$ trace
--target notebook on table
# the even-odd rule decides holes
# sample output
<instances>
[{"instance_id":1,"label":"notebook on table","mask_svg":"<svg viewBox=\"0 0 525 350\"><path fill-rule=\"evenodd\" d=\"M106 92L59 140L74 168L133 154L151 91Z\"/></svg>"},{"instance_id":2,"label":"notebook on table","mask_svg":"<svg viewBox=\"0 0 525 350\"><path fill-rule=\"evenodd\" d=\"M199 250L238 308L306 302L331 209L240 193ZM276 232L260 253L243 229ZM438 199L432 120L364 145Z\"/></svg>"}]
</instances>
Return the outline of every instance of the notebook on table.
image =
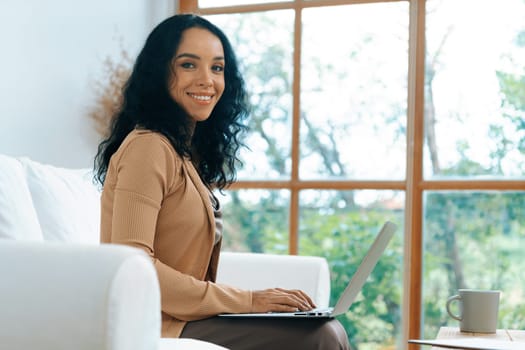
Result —
<instances>
[{"instance_id":1,"label":"notebook on table","mask_svg":"<svg viewBox=\"0 0 525 350\"><path fill-rule=\"evenodd\" d=\"M315 309L307 311L287 312L251 313L229 313L219 314L218 317L237 318L328 318L332 318L343 314L347 312L365 283L387 246L394 234L397 227L394 223L387 221L380 230L371 246L337 302L335 306L323 309Z\"/></svg>"}]
</instances>

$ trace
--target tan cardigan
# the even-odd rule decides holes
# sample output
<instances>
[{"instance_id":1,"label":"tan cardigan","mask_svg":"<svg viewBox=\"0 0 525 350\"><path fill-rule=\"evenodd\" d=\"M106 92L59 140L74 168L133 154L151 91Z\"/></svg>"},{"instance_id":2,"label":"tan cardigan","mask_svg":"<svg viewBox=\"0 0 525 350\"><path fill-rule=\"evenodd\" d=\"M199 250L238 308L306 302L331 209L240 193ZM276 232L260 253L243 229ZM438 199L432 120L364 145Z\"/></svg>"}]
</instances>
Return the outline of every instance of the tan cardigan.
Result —
<instances>
[{"instance_id":1,"label":"tan cardigan","mask_svg":"<svg viewBox=\"0 0 525 350\"><path fill-rule=\"evenodd\" d=\"M152 259L158 275L161 291L162 337L179 337L186 321L203 319L224 312L250 312L252 305L252 292L214 283L216 275L220 246L220 242L214 246L214 215L207 189L190 161L179 156L165 137L160 134L145 130L134 130L129 134L115 154L111 158L101 199L101 242L124 244L143 249Z\"/></svg>"}]
</instances>

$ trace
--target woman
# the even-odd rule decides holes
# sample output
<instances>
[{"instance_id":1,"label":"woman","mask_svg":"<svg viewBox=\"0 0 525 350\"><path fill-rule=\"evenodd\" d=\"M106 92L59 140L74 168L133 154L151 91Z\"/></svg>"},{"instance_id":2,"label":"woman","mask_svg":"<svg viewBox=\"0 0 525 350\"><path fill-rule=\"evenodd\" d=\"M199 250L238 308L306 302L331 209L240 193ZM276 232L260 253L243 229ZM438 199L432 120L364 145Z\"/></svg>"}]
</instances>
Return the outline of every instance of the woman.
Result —
<instances>
[{"instance_id":1,"label":"woman","mask_svg":"<svg viewBox=\"0 0 525 350\"><path fill-rule=\"evenodd\" d=\"M316 306L303 291L278 289L249 291L214 283L222 238L222 221L219 203L211 191L222 189L235 180L236 153L241 145L239 137L244 128L242 120L248 113L246 94L231 45L221 30L203 18L193 15L176 15L165 20L152 31L136 61L129 79L124 88L122 107L114 118L109 137L100 144L95 161L96 178L104 186L101 201L101 242L125 244L142 249L151 257L157 271L161 291L162 337L190 337L209 341L234 349L266 349L272 346L300 345L301 349L322 349L348 348L345 332L337 321L287 322L266 321L234 322L213 316L227 312L233 313L308 310Z\"/></svg>"}]
</instances>

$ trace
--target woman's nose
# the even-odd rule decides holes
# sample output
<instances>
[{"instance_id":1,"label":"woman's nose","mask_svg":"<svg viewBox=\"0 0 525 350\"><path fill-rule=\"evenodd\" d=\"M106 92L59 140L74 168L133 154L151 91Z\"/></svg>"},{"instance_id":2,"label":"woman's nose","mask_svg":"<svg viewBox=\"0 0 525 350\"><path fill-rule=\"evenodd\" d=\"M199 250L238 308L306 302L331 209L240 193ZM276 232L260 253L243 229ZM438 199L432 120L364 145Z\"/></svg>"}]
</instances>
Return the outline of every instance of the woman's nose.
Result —
<instances>
[{"instance_id":1,"label":"woman's nose","mask_svg":"<svg viewBox=\"0 0 525 350\"><path fill-rule=\"evenodd\" d=\"M208 87L213 85L213 81L211 75L211 73L206 70L205 70L201 72L201 73L198 80L198 85Z\"/></svg>"}]
</instances>

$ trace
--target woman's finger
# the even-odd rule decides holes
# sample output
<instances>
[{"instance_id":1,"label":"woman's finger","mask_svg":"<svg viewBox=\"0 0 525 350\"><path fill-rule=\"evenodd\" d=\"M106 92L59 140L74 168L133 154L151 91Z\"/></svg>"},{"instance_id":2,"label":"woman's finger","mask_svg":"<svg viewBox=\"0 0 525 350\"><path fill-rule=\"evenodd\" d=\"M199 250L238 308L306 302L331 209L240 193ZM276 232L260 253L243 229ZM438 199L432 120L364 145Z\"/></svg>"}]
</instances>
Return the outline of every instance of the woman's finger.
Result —
<instances>
[{"instance_id":1,"label":"woman's finger","mask_svg":"<svg viewBox=\"0 0 525 350\"><path fill-rule=\"evenodd\" d=\"M292 294L300 299L305 306L309 309L312 309L316 307L316 306L312 299L304 292L300 290L288 290L280 288L276 288L276 290L289 294Z\"/></svg>"}]
</instances>

